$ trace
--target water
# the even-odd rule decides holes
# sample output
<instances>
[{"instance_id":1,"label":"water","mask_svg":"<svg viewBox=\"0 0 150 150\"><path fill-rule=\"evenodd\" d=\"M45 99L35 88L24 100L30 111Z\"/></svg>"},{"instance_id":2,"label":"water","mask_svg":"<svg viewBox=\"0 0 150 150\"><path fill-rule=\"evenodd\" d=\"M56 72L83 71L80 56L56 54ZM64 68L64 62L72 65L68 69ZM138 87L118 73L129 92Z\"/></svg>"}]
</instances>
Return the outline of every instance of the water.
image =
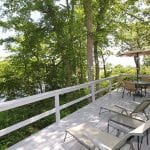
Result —
<instances>
[{"instance_id":1,"label":"water","mask_svg":"<svg viewBox=\"0 0 150 150\"><path fill-rule=\"evenodd\" d=\"M0 103L3 102L5 102L6 98L0 98Z\"/></svg>"}]
</instances>

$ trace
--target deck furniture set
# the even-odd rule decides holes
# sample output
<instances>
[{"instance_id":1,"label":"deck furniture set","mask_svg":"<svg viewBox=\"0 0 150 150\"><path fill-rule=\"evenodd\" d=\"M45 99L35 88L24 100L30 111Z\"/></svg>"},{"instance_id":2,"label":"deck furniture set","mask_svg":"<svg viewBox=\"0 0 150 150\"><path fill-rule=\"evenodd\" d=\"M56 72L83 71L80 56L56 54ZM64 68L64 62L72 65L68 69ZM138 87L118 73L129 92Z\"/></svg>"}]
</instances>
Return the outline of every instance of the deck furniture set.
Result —
<instances>
[{"instance_id":1,"label":"deck furniture set","mask_svg":"<svg viewBox=\"0 0 150 150\"><path fill-rule=\"evenodd\" d=\"M88 123L83 123L70 128L66 130L64 141L66 140L68 134L72 136L74 138L81 144L89 150L94 150L98 149L99 150L103 149L112 150L119 150L125 146L127 144L129 144L129 149L134 150L140 150L142 145L143 139L145 136L147 145L149 145L149 138L150 120L149 115L146 111L146 110L150 104L150 99L146 99L140 103L134 102L134 101L130 104L134 103L134 107L135 106L133 110L127 108L120 105L112 105L108 107L101 106L99 110L99 116L106 112L110 112L114 114L112 116L108 121L107 132L105 132L99 129ZM117 129L117 134L113 135L109 132L110 128L110 127L116 129ZM124 133L124 137L120 137L120 133ZM130 130L129 132L124 128L128 128ZM135 146L135 140L137 143L136 149ZM141 118L141 114L143 115Z\"/></svg>"},{"instance_id":2,"label":"deck furniture set","mask_svg":"<svg viewBox=\"0 0 150 150\"><path fill-rule=\"evenodd\" d=\"M118 78L119 85L118 83L118 88L121 87L122 87L123 90L122 95L122 99L124 96L125 91L127 91L130 95L133 94L133 100L135 100L135 96L139 96L143 97L141 96L146 96L146 91L150 86L150 77L143 76L143 78L142 76L140 82L139 79L136 81L126 80L122 78L120 78L122 79ZM144 89L144 93L143 95L143 91Z\"/></svg>"}]
</instances>

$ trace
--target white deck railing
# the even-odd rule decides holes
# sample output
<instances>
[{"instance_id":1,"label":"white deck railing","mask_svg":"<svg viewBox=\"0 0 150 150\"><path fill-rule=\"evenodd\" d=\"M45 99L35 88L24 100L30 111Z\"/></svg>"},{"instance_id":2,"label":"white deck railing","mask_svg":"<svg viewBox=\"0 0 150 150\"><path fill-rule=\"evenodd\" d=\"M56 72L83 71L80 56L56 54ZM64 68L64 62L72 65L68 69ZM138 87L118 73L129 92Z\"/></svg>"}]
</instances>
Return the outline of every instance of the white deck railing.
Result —
<instances>
[{"instance_id":1,"label":"white deck railing","mask_svg":"<svg viewBox=\"0 0 150 150\"><path fill-rule=\"evenodd\" d=\"M98 80L74 86L56 90L44 93L18 99L0 103L0 112L5 111L18 107L33 103L38 102L36 101L41 101L45 99L54 97L55 101L55 108L40 114L28 119L15 124L6 128L0 130L0 137L5 135L18 129L28 125L41 119L55 113L56 119L56 123L59 123L60 121L60 110L61 110L77 103L91 97L93 103L95 100L95 95L103 91L107 90L110 92L111 92L112 86L112 79L113 79L119 76L114 76L116 77L111 77L100 80ZM62 105L60 105L60 98L59 100L60 95L61 95L82 89L84 89L85 88L90 88L90 93L85 96L81 97L70 102ZM102 88L96 91L96 85L100 84L105 81L107 81L109 82L108 87Z\"/></svg>"}]
</instances>

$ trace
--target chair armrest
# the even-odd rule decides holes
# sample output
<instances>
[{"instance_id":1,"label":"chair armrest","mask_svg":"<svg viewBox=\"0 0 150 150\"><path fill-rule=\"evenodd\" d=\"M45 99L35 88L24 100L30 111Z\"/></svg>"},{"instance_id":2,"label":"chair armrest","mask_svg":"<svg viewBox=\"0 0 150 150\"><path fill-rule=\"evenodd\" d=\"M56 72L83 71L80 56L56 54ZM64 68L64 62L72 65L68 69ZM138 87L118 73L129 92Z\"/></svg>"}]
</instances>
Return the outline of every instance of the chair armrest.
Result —
<instances>
[{"instance_id":1,"label":"chair armrest","mask_svg":"<svg viewBox=\"0 0 150 150\"><path fill-rule=\"evenodd\" d=\"M141 103L138 102L132 101L127 103L133 103L135 105L139 105Z\"/></svg>"},{"instance_id":2,"label":"chair armrest","mask_svg":"<svg viewBox=\"0 0 150 150\"><path fill-rule=\"evenodd\" d=\"M150 120L147 121L137 128L131 131L130 133L134 134L132 135L143 136L144 132L150 128Z\"/></svg>"},{"instance_id":3,"label":"chair armrest","mask_svg":"<svg viewBox=\"0 0 150 150\"><path fill-rule=\"evenodd\" d=\"M114 106L119 108L122 109L121 113L123 114L125 111L126 115L130 115L131 111L122 106L118 105L114 105Z\"/></svg>"}]
</instances>

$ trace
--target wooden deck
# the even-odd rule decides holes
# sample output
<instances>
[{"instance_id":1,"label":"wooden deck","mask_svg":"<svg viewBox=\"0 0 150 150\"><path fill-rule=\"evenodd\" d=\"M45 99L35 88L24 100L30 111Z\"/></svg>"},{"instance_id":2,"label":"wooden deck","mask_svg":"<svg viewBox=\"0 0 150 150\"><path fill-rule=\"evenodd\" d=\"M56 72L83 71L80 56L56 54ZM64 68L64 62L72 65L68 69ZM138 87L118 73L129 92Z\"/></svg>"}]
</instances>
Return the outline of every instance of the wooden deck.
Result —
<instances>
[{"instance_id":1,"label":"wooden deck","mask_svg":"<svg viewBox=\"0 0 150 150\"><path fill-rule=\"evenodd\" d=\"M109 119L114 114L108 113L103 113L99 118L99 107L102 106L109 106L115 104L122 104L123 106L124 102L126 102L133 101L133 97L126 94L122 100L121 96L121 92L113 91L112 92L96 100L95 102L88 105L66 117L62 119L59 125L55 123L49 126L18 143L7 149L10 150L59 150L83 150L87 149L85 148L74 139L70 137L71 138L67 138L66 142L62 141L64 140L65 133L65 129L79 124L85 122L91 123L93 125L97 128L99 128L104 131L106 131L108 118ZM150 93L148 93L146 97L137 97L136 96L135 101L140 102L148 97L150 98ZM144 150L150 150L150 145L147 146L145 142L146 140L144 139L141 149ZM112 133L113 135L116 131L112 129ZM129 149L125 147L124 150L125 150ZM150 111L149 107L147 111Z\"/></svg>"}]
</instances>

